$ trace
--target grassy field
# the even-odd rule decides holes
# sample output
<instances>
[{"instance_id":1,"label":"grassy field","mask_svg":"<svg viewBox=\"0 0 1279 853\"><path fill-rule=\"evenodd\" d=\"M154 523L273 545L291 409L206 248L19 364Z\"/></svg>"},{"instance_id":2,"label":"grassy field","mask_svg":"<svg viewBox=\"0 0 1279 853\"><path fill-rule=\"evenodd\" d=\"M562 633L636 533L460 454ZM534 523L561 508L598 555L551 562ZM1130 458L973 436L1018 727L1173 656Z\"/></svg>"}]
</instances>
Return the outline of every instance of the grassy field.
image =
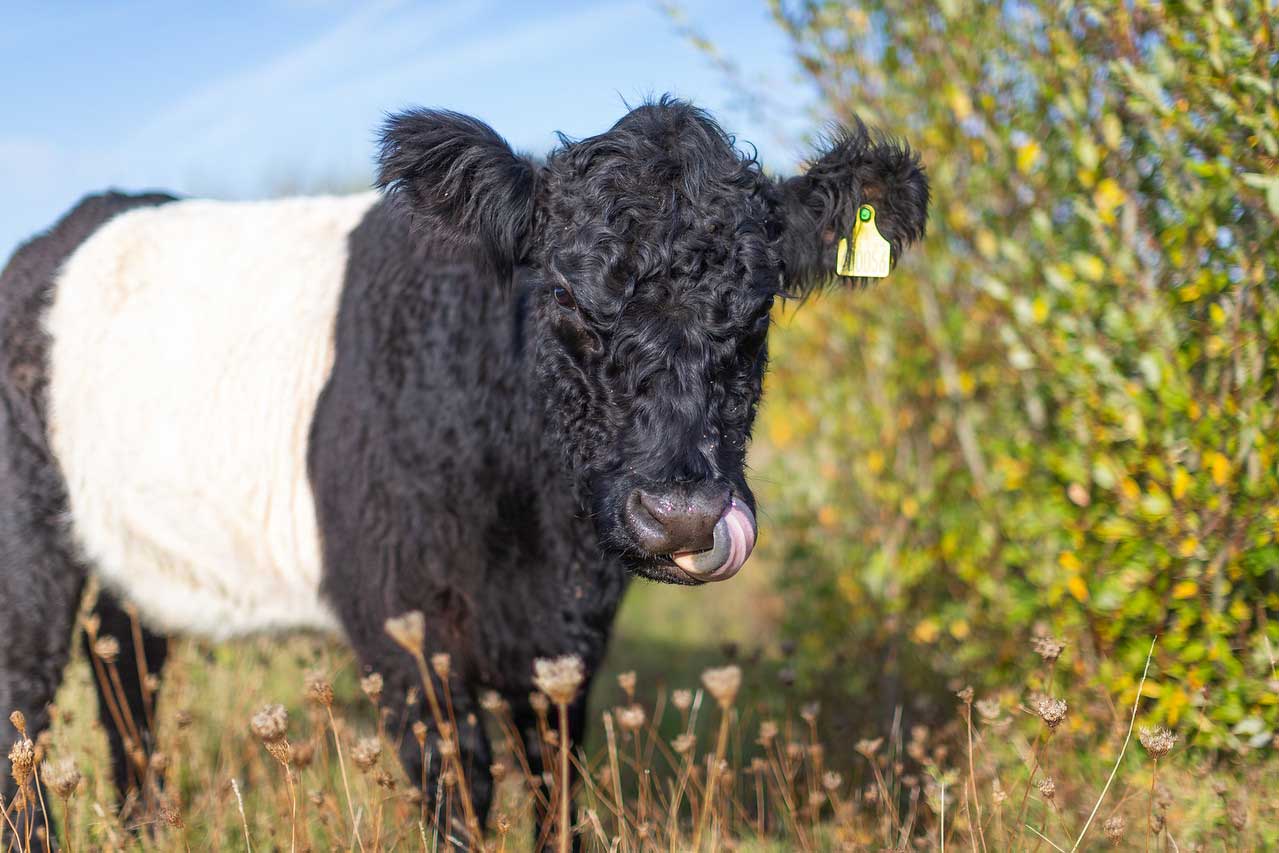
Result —
<instances>
[{"instance_id":1,"label":"grassy field","mask_svg":"<svg viewBox=\"0 0 1279 853\"><path fill-rule=\"evenodd\" d=\"M646 585L631 590L605 672L595 682L590 742L572 754L588 779L577 791L579 833L586 849L934 849L1029 849L1268 849L1279 842L1279 773L1268 746L1250 758L1189 754L1178 741L1158 765L1142 742L1140 717L1088 684L1073 684L1069 643L1058 662L1046 659L1036 680L987 696L956 696L954 716L933 727L895 725L854 741L827 724L828 713L790 693L784 650L763 642L779 612L765 565L736 583L693 591ZM302 636L214 645L178 642L158 701L159 754L152 758L147 795L118 812L87 661L77 657L57 701L54 728L38 745L39 791L58 818L64 846L77 850L445 849L457 827L434 825L400 771L388 743L378 750L378 716L357 680L350 651L322 638ZM534 797L555 798L556 781L533 788L522 777L519 757L504 746L501 709L489 709L503 780L483 841L493 850L523 850L532 847ZM250 725L255 712L275 702L287 709L288 777ZM741 668L741 687L720 706L704 687L703 672L731 662ZM318 674L333 685L332 715L305 695L304 683ZM22 833L24 812L11 808L7 840ZM617 676L635 672L633 701ZM68 776L68 760L83 778Z\"/></svg>"}]
</instances>

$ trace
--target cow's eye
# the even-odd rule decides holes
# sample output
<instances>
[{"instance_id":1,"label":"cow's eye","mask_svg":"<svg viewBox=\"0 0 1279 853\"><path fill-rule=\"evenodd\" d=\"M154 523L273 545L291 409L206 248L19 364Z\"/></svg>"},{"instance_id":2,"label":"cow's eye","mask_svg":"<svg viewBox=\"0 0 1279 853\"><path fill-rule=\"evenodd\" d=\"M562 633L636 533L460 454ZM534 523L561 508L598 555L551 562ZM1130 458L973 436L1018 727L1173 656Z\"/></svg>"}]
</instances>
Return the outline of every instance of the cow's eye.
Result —
<instances>
[{"instance_id":1,"label":"cow's eye","mask_svg":"<svg viewBox=\"0 0 1279 853\"><path fill-rule=\"evenodd\" d=\"M567 309L574 309L577 305L571 292L565 287L556 285L553 289L552 294L556 302L561 306Z\"/></svg>"}]
</instances>

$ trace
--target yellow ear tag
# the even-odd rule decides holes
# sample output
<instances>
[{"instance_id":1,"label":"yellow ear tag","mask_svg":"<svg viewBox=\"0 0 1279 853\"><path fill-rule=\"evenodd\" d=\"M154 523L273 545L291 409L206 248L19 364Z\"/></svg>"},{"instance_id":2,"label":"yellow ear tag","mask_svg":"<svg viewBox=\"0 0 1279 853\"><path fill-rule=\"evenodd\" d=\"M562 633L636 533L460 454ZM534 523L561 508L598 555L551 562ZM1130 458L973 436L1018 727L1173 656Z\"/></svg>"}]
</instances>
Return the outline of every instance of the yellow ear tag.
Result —
<instances>
[{"instance_id":1,"label":"yellow ear tag","mask_svg":"<svg viewBox=\"0 0 1279 853\"><path fill-rule=\"evenodd\" d=\"M891 267L891 246L878 230L875 223L875 211L871 205L865 204L859 207L856 221L851 238L840 238L837 250L836 273L841 276L882 278L889 274Z\"/></svg>"}]
</instances>

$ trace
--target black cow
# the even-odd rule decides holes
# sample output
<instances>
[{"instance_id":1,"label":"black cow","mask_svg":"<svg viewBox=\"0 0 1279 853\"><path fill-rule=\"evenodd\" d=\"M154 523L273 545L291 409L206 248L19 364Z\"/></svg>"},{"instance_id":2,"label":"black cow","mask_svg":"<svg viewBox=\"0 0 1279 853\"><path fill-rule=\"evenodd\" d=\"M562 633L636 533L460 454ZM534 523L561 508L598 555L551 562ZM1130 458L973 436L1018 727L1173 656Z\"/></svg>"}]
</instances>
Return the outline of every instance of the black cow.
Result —
<instances>
[{"instance_id":1,"label":"black cow","mask_svg":"<svg viewBox=\"0 0 1279 853\"><path fill-rule=\"evenodd\" d=\"M491 799L489 743L471 715L482 687L507 698L539 764L530 690L533 659L572 653L596 669L630 576L689 585L728 578L741 568L756 540L754 499L742 470L766 364L766 341L774 299L806 294L833 279L839 241L868 219L894 258L924 232L929 188L915 153L858 125L834 133L803 176L769 178L704 111L668 97L636 108L600 136L563 142L541 162L517 155L488 125L454 112L412 109L385 123L377 195L227 203L114 193L87 197L52 229L19 248L0 277L0 711L24 711L32 737L43 728L64 668L86 578L99 577L98 616L129 662L137 652L122 601L137 606L148 665L158 674L170 632L220 637L297 627L328 629L348 640L365 670L382 673L391 732L407 731L405 694L419 679L412 659L383 632L386 619L416 609L426 615L428 649L450 652L459 745L481 815ZM424 778L413 737L399 750L410 780ZM137 720L144 719L135 667L121 666ZM124 744L112 734L118 780L126 783ZM583 736L584 699L570 715L573 739Z\"/></svg>"}]
</instances>

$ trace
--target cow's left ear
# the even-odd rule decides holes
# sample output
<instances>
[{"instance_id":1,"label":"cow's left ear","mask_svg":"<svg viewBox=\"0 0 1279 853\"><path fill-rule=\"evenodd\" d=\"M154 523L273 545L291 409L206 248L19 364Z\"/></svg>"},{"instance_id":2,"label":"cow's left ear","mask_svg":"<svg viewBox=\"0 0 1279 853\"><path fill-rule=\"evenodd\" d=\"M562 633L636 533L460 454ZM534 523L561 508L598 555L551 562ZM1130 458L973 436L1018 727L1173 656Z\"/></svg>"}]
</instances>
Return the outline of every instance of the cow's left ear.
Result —
<instances>
[{"instance_id":1,"label":"cow's left ear","mask_svg":"<svg viewBox=\"0 0 1279 853\"><path fill-rule=\"evenodd\" d=\"M537 178L536 166L528 159L516 154L501 136L480 120L453 111L416 109L388 117L382 132L377 184L406 202L417 227L430 233L430 239L477 251L504 279L527 256L531 237Z\"/></svg>"},{"instance_id":2,"label":"cow's left ear","mask_svg":"<svg viewBox=\"0 0 1279 853\"><path fill-rule=\"evenodd\" d=\"M838 272L858 274L839 281L864 281L863 270L876 269L870 275L882 275L896 263L905 247L924 237L929 200L928 182L917 153L901 142L871 131L859 121L852 127L841 127L829 138L804 175L784 180L780 185L781 249L784 267L783 282L787 292L803 295L832 281ZM870 255L884 249L890 256L877 264L865 264ZM862 259L854 259L854 241L862 251Z\"/></svg>"}]
</instances>

